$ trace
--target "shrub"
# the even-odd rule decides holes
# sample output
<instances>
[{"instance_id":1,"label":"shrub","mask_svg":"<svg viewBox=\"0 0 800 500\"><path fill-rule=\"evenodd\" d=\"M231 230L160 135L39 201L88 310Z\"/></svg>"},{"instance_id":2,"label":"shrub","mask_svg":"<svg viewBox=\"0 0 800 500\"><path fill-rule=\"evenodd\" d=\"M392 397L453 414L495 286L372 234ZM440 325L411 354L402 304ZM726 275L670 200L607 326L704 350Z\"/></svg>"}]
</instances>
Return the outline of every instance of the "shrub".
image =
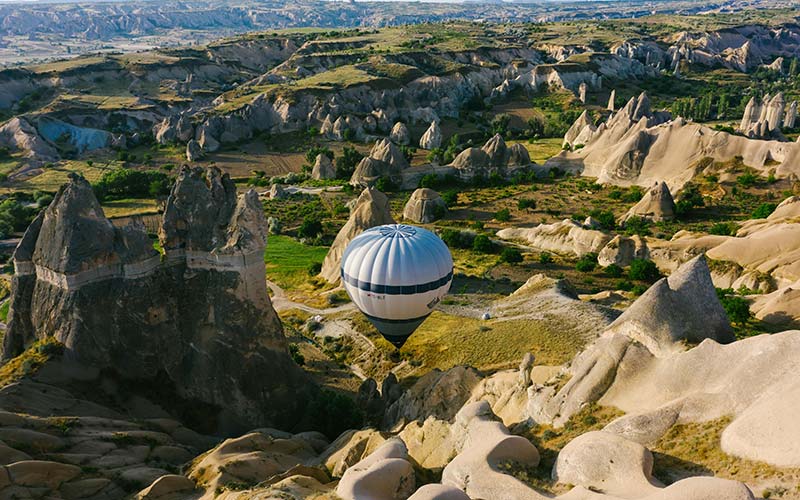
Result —
<instances>
[{"instance_id":1,"label":"shrub","mask_svg":"<svg viewBox=\"0 0 800 500\"><path fill-rule=\"evenodd\" d=\"M752 217L756 219L761 219L766 218L773 213L777 206L777 205L773 203L763 203L757 207L752 213Z\"/></svg>"},{"instance_id":2,"label":"shrub","mask_svg":"<svg viewBox=\"0 0 800 500\"><path fill-rule=\"evenodd\" d=\"M590 253L581 257L576 263L575 267L577 271L587 273L592 272L597 266L597 254Z\"/></svg>"},{"instance_id":3,"label":"shrub","mask_svg":"<svg viewBox=\"0 0 800 500\"><path fill-rule=\"evenodd\" d=\"M650 227L650 222L646 219L638 216L634 216L625 221L625 234L632 235L647 236L651 234Z\"/></svg>"},{"instance_id":4,"label":"shrub","mask_svg":"<svg viewBox=\"0 0 800 500\"><path fill-rule=\"evenodd\" d=\"M613 212L606 210L594 209L588 214L593 218L600 224L602 228L609 230L613 230L616 226L616 221Z\"/></svg>"},{"instance_id":5,"label":"shrub","mask_svg":"<svg viewBox=\"0 0 800 500\"><path fill-rule=\"evenodd\" d=\"M636 284L638 285L633 286L630 291L635 295L639 296L640 295L647 291L648 287L646 285L640 284Z\"/></svg>"},{"instance_id":6,"label":"shrub","mask_svg":"<svg viewBox=\"0 0 800 500\"><path fill-rule=\"evenodd\" d=\"M357 165L362 159L364 156L351 146L345 145L342 151L342 155L335 160L336 177L339 179L349 179L352 175Z\"/></svg>"},{"instance_id":7,"label":"shrub","mask_svg":"<svg viewBox=\"0 0 800 500\"><path fill-rule=\"evenodd\" d=\"M323 146L313 146L307 152L305 156L306 162L313 165L316 161L316 157L320 154L323 154L333 161L334 157L334 153L328 148Z\"/></svg>"},{"instance_id":8,"label":"shrub","mask_svg":"<svg viewBox=\"0 0 800 500\"><path fill-rule=\"evenodd\" d=\"M552 255L546 252L544 252L539 254L539 263L543 265L545 265L549 264L553 262L553 258Z\"/></svg>"},{"instance_id":9,"label":"shrub","mask_svg":"<svg viewBox=\"0 0 800 500\"><path fill-rule=\"evenodd\" d=\"M604 273L611 277L618 278L623 275L623 269L618 265L613 263L608 266L604 268Z\"/></svg>"},{"instance_id":10,"label":"shrub","mask_svg":"<svg viewBox=\"0 0 800 500\"><path fill-rule=\"evenodd\" d=\"M500 257L501 261L508 263L518 263L523 261L523 257L519 250L515 248L511 247L507 247L503 249Z\"/></svg>"},{"instance_id":11,"label":"shrub","mask_svg":"<svg viewBox=\"0 0 800 500\"><path fill-rule=\"evenodd\" d=\"M322 231L322 222L317 216L313 215L308 215L304 217L304 218L298 230L298 235L302 238L314 238L319 235Z\"/></svg>"},{"instance_id":12,"label":"shrub","mask_svg":"<svg viewBox=\"0 0 800 500\"><path fill-rule=\"evenodd\" d=\"M146 198L160 196L168 194L171 182L165 173L155 170L144 171L127 169L120 169L104 173L98 182L92 186L99 200L130 198Z\"/></svg>"},{"instance_id":13,"label":"shrub","mask_svg":"<svg viewBox=\"0 0 800 500\"><path fill-rule=\"evenodd\" d=\"M633 186L628 189L627 193L621 194L621 200L628 203L635 203L641 200L644 195L642 188L638 186Z\"/></svg>"},{"instance_id":14,"label":"shrub","mask_svg":"<svg viewBox=\"0 0 800 500\"><path fill-rule=\"evenodd\" d=\"M617 289L624 291L630 291L634 288L634 284L630 281L625 279L617 281L616 285L615 285Z\"/></svg>"},{"instance_id":15,"label":"shrub","mask_svg":"<svg viewBox=\"0 0 800 500\"><path fill-rule=\"evenodd\" d=\"M305 365L305 359L303 355L299 351L299 346L295 343L290 343L289 346L289 352L291 356L295 363L301 366Z\"/></svg>"},{"instance_id":16,"label":"shrub","mask_svg":"<svg viewBox=\"0 0 800 500\"><path fill-rule=\"evenodd\" d=\"M536 207L536 202L534 199L530 198L522 198L518 200L518 209L521 210L535 209Z\"/></svg>"},{"instance_id":17,"label":"shrub","mask_svg":"<svg viewBox=\"0 0 800 500\"><path fill-rule=\"evenodd\" d=\"M313 262L315 263L310 264L308 268L308 272L309 276L314 276L318 275L321 271L322 268L322 264L318 262Z\"/></svg>"},{"instance_id":18,"label":"shrub","mask_svg":"<svg viewBox=\"0 0 800 500\"><path fill-rule=\"evenodd\" d=\"M657 267L653 261L646 259L634 259L631 263L628 273L628 278L632 280L638 280L642 281L653 282L660 277L660 273Z\"/></svg>"},{"instance_id":19,"label":"shrub","mask_svg":"<svg viewBox=\"0 0 800 500\"><path fill-rule=\"evenodd\" d=\"M758 180L758 176L752 171L749 170L738 176L736 180L737 184L745 188L751 187L755 185Z\"/></svg>"},{"instance_id":20,"label":"shrub","mask_svg":"<svg viewBox=\"0 0 800 500\"><path fill-rule=\"evenodd\" d=\"M397 185L395 183L390 177L385 176L381 177L376 181L375 186L378 190L385 193L394 191L397 189Z\"/></svg>"},{"instance_id":21,"label":"shrub","mask_svg":"<svg viewBox=\"0 0 800 500\"><path fill-rule=\"evenodd\" d=\"M331 440L336 439L344 430L361 428L364 420L363 415L353 400L344 395L324 388L309 404L306 413L311 419L309 428L322 432Z\"/></svg>"},{"instance_id":22,"label":"shrub","mask_svg":"<svg viewBox=\"0 0 800 500\"><path fill-rule=\"evenodd\" d=\"M714 235L723 235L730 236L735 234L737 230L736 224L729 222L720 222L716 223L710 227L708 233Z\"/></svg>"},{"instance_id":23,"label":"shrub","mask_svg":"<svg viewBox=\"0 0 800 500\"><path fill-rule=\"evenodd\" d=\"M749 322L752 316L747 300L742 297L735 295L732 289L721 289L717 288L717 295L728 317L729 321L739 325L743 325Z\"/></svg>"},{"instance_id":24,"label":"shrub","mask_svg":"<svg viewBox=\"0 0 800 500\"><path fill-rule=\"evenodd\" d=\"M449 190L442 193L441 196L443 200L448 207L455 205L458 201L458 192L454 190Z\"/></svg>"},{"instance_id":25,"label":"shrub","mask_svg":"<svg viewBox=\"0 0 800 500\"><path fill-rule=\"evenodd\" d=\"M472 249L477 252L484 253L492 253L494 249L494 245L487 235L476 235L472 243Z\"/></svg>"},{"instance_id":26,"label":"shrub","mask_svg":"<svg viewBox=\"0 0 800 500\"><path fill-rule=\"evenodd\" d=\"M511 215L509 210L506 208L497 211L494 218L498 221L501 222L507 222L511 219Z\"/></svg>"},{"instance_id":27,"label":"shrub","mask_svg":"<svg viewBox=\"0 0 800 500\"><path fill-rule=\"evenodd\" d=\"M451 229L444 229L440 235L441 239L451 248L465 249L469 249L473 247L473 242L476 237L473 233Z\"/></svg>"}]
</instances>

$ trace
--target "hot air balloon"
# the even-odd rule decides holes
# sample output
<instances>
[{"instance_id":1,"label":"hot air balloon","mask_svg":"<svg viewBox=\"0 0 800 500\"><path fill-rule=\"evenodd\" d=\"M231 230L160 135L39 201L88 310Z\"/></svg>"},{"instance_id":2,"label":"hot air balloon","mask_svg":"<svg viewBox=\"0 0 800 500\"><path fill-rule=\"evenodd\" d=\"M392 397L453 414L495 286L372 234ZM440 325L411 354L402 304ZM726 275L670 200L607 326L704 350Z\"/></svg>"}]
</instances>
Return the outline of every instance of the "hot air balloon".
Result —
<instances>
[{"instance_id":1,"label":"hot air balloon","mask_svg":"<svg viewBox=\"0 0 800 500\"><path fill-rule=\"evenodd\" d=\"M400 348L414 331L419 327L448 292L452 281L453 273L453 261L448 248L440 238L430 231L419 227L397 224L389 224L368 229L353 239L346 248L341 261L341 275L343 284L352 301L389 342Z\"/></svg>"}]
</instances>

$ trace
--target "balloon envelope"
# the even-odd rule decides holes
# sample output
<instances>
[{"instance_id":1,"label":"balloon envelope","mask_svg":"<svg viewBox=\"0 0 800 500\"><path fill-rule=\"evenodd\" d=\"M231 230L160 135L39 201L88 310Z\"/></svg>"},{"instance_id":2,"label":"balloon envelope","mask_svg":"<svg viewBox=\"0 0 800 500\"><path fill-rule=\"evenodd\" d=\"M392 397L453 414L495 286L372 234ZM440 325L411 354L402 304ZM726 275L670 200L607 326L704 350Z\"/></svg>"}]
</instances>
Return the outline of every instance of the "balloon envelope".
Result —
<instances>
[{"instance_id":1,"label":"balloon envelope","mask_svg":"<svg viewBox=\"0 0 800 500\"><path fill-rule=\"evenodd\" d=\"M449 290L453 275L453 261L448 248L438 236L423 228L406 225L393 224L374 227L363 232L351 241L344 252L341 263L341 275L343 284L352 300L363 314L371 321L384 337L396 346L401 347L407 339L428 316Z\"/></svg>"}]
</instances>

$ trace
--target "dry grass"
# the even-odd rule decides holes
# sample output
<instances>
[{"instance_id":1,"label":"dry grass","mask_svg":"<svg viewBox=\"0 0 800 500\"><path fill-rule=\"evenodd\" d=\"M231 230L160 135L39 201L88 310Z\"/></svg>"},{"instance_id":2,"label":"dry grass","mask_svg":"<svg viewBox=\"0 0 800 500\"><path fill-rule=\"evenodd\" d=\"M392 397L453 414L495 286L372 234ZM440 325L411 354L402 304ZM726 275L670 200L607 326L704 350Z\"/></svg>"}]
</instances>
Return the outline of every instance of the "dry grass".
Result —
<instances>
[{"instance_id":1,"label":"dry grass","mask_svg":"<svg viewBox=\"0 0 800 500\"><path fill-rule=\"evenodd\" d=\"M700 475L712 475L744 482L751 484L779 483L800 485L800 469L781 469L766 463L739 458L726 454L721 448L721 434L731 421L731 417L724 417L719 419L706 422L675 425L660 439L652 449L655 458L653 475L666 484L670 484L686 477ZM800 489L796 489L794 493L800 493ZM780 496L773 493L772 498Z\"/></svg>"},{"instance_id":2,"label":"dry grass","mask_svg":"<svg viewBox=\"0 0 800 500\"><path fill-rule=\"evenodd\" d=\"M64 346L52 337L48 337L44 339L34 342L28 349L18 356L12 359L0 368L0 387L4 387L34 373L46 362L53 356L61 352Z\"/></svg>"},{"instance_id":3,"label":"dry grass","mask_svg":"<svg viewBox=\"0 0 800 500\"><path fill-rule=\"evenodd\" d=\"M528 320L486 321L435 311L420 327L400 351L413 359L422 362L426 370L437 368L445 370L458 365L468 365L485 370L489 370L516 366L525 353L532 352L540 365L559 365L568 361L584 346L584 338L558 324L550 324L546 321Z\"/></svg>"},{"instance_id":4,"label":"dry grass","mask_svg":"<svg viewBox=\"0 0 800 500\"><path fill-rule=\"evenodd\" d=\"M81 173L89 182L96 182L109 168L95 164L90 167L85 161L67 161L46 169L40 174L20 182L14 182L12 186L14 190L23 191L45 191L52 192L56 191L64 184L68 182L68 177L69 173L74 172Z\"/></svg>"},{"instance_id":5,"label":"dry grass","mask_svg":"<svg viewBox=\"0 0 800 500\"><path fill-rule=\"evenodd\" d=\"M107 218L128 217L138 215L150 215L158 213L158 205L154 199L123 199L104 202L102 206L105 214Z\"/></svg>"},{"instance_id":6,"label":"dry grass","mask_svg":"<svg viewBox=\"0 0 800 500\"><path fill-rule=\"evenodd\" d=\"M501 467L517 478L541 492L559 494L564 492L570 488L565 485L556 485L552 479L551 472L559 452L571 441L577 437L588 432L600 430L611 421L623 415L621 411L613 407L602 406L592 403L573 416L561 429L555 429L548 425L536 425L524 432L523 436L530 440L536 447L540 454L540 464L536 467L526 467L513 463L504 463Z\"/></svg>"}]
</instances>

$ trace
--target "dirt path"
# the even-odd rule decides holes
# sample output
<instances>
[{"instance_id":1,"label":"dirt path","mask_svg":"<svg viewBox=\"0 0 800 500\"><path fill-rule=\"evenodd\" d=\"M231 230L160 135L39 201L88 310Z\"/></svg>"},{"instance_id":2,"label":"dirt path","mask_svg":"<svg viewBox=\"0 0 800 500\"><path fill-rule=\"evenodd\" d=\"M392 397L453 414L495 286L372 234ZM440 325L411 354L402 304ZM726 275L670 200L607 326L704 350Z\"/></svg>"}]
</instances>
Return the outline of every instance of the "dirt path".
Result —
<instances>
[{"instance_id":1,"label":"dirt path","mask_svg":"<svg viewBox=\"0 0 800 500\"><path fill-rule=\"evenodd\" d=\"M285 291L276 284L267 279L267 284L272 292L271 300L274 308L277 312L293 309L301 310L311 314L328 315L343 311L356 309L353 303L349 303L338 306L322 309L316 308L300 303L292 301L286 296Z\"/></svg>"}]
</instances>

